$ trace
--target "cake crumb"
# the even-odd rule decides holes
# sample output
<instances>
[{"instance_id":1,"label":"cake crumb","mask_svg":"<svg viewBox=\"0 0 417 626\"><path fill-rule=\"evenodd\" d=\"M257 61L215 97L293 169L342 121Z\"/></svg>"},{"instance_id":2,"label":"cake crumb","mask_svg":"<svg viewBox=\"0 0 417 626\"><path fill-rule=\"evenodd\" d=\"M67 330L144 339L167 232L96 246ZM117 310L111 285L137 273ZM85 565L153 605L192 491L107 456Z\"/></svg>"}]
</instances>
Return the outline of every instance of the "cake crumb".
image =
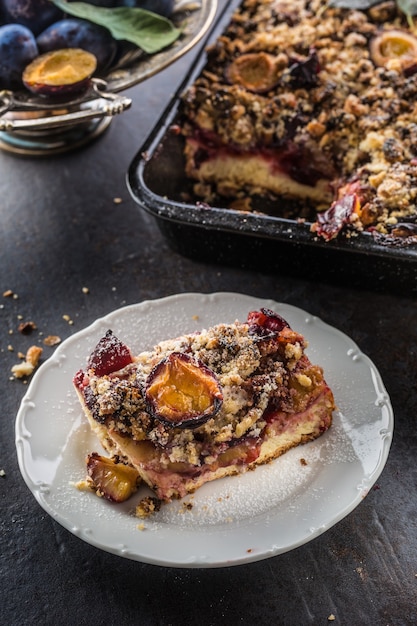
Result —
<instances>
[{"instance_id":1,"label":"cake crumb","mask_svg":"<svg viewBox=\"0 0 417 626\"><path fill-rule=\"evenodd\" d=\"M61 342L61 338L59 336L53 335L47 335L49 336L45 337L43 341L44 345L49 346L53 346L58 344Z\"/></svg>"},{"instance_id":2,"label":"cake crumb","mask_svg":"<svg viewBox=\"0 0 417 626\"><path fill-rule=\"evenodd\" d=\"M335 621L336 618L334 614L330 614L328 617L328 621Z\"/></svg>"},{"instance_id":3,"label":"cake crumb","mask_svg":"<svg viewBox=\"0 0 417 626\"><path fill-rule=\"evenodd\" d=\"M3 297L9 297L13 296L13 291L9 289L3 292Z\"/></svg>"},{"instance_id":4,"label":"cake crumb","mask_svg":"<svg viewBox=\"0 0 417 626\"><path fill-rule=\"evenodd\" d=\"M155 497L149 496L142 499L137 506L135 512L136 516L140 518L146 518L150 516L155 512L159 511L161 506L161 501Z\"/></svg>"},{"instance_id":5,"label":"cake crumb","mask_svg":"<svg viewBox=\"0 0 417 626\"><path fill-rule=\"evenodd\" d=\"M137 525L137 529L141 531L144 531L145 529L146 528L144 523L141 523Z\"/></svg>"},{"instance_id":6,"label":"cake crumb","mask_svg":"<svg viewBox=\"0 0 417 626\"><path fill-rule=\"evenodd\" d=\"M0 477L5 477L6 475L6 473L4 469L0 469Z\"/></svg>"},{"instance_id":7,"label":"cake crumb","mask_svg":"<svg viewBox=\"0 0 417 626\"><path fill-rule=\"evenodd\" d=\"M12 367L11 370L15 377L16 378L22 378L30 376L34 371L38 365L41 356L43 351L41 347L34 345L29 348L26 353L24 361Z\"/></svg>"},{"instance_id":8,"label":"cake crumb","mask_svg":"<svg viewBox=\"0 0 417 626\"><path fill-rule=\"evenodd\" d=\"M306 458L300 458L300 464L303 466L307 466L308 464L306 460L304 459Z\"/></svg>"},{"instance_id":9,"label":"cake crumb","mask_svg":"<svg viewBox=\"0 0 417 626\"><path fill-rule=\"evenodd\" d=\"M81 480L74 483L71 483L74 487L80 491L92 491L94 490L92 481L88 478Z\"/></svg>"},{"instance_id":10,"label":"cake crumb","mask_svg":"<svg viewBox=\"0 0 417 626\"><path fill-rule=\"evenodd\" d=\"M35 367L38 365L40 357L41 357L43 350L41 347L34 345L27 350L26 357L26 361L28 362Z\"/></svg>"},{"instance_id":11,"label":"cake crumb","mask_svg":"<svg viewBox=\"0 0 417 626\"><path fill-rule=\"evenodd\" d=\"M89 288L84 286L83 288L82 286L82 291L84 294L88 294L90 292Z\"/></svg>"},{"instance_id":12,"label":"cake crumb","mask_svg":"<svg viewBox=\"0 0 417 626\"><path fill-rule=\"evenodd\" d=\"M18 327L18 331L23 334L30 334L32 331L37 329L37 328L36 324L32 321L28 321L26 322L21 322ZM21 316L17 316L20 318L21 320Z\"/></svg>"}]
</instances>

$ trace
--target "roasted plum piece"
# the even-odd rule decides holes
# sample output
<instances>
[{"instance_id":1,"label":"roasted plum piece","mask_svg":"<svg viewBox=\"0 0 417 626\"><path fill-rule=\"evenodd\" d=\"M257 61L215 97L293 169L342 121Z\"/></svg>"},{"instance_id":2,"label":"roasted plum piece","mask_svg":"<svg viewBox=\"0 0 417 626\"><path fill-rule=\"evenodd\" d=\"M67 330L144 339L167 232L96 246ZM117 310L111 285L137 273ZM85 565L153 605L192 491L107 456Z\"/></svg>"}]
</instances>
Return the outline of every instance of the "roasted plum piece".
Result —
<instances>
[{"instance_id":1,"label":"roasted plum piece","mask_svg":"<svg viewBox=\"0 0 417 626\"><path fill-rule=\"evenodd\" d=\"M96 68L97 64L95 56L83 50L70 48L53 51L39 56L26 67L23 73L23 84L32 92L39 95L52 96L60 96L76 94L84 90L87 86Z\"/></svg>"},{"instance_id":2,"label":"roasted plum piece","mask_svg":"<svg viewBox=\"0 0 417 626\"><path fill-rule=\"evenodd\" d=\"M136 491L140 478L138 472L132 467L116 461L116 460L102 456L94 452L87 457L87 473L94 489L99 495L112 502L120 503L125 501Z\"/></svg>"},{"instance_id":3,"label":"roasted plum piece","mask_svg":"<svg viewBox=\"0 0 417 626\"><path fill-rule=\"evenodd\" d=\"M370 54L372 59L376 65L385 67L396 70L400 69L406 73L413 73L417 71L417 38L412 34L399 30L392 29L382 32L372 39L370 43Z\"/></svg>"},{"instance_id":4,"label":"roasted plum piece","mask_svg":"<svg viewBox=\"0 0 417 626\"><path fill-rule=\"evenodd\" d=\"M230 84L238 84L255 93L264 93L274 88L279 81L280 74L282 70L286 65L286 56L282 55L279 57L263 52L240 54L229 66L226 71L226 78Z\"/></svg>"},{"instance_id":5,"label":"roasted plum piece","mask_svg":"<svg viewBox=\"0 0 417 626\"><path fill-rule=\"evenodd\" d=\"M115 56L117 51L117 44L107 29L82 19L74 18L67 18L54 23L41 33L37 38L37 44L40 52L42 53L63 48L80 48L89 52L95 56L97 60L97 71L101 72L109 67Z\"/></svg>"},{"instance_id":6,"label":"roasted plum piece","mask_svg":"<svg viewBox=\"0 0 417 626\"><path fill-rule=\"evenodd\" d=\"M20 24L30 29L35 36L41 32L52 23L63 17L63 12L51 2L48 0L3 0L3 19L10 23Z\"/></svg>"},{"instance_id":7,"label":"roasted plum piece","mask_svg":"<svg viewBox=\"0 0 417 626\"><path fill-rule=\"evenodd\" d=\"M34 36L30 30L24 26L17 24L8 24L0 27L0 88L7 89L18 88L22 86L22 73L25 67L35 59L38 54L38 50Z\"/></svg>"},{"instance_id":8,"label":"roasted plum piece","mask_svg":"<svg viewBox=\"0 0 417 626\"><path fill-rule=\"evenodd\" d=\"M87 366L87 370L93 370L96 376L101 376L108 375L123 368L133 362L132 354L127 346L113 334L112 330L108 330L106 334L98 343L90 356Z\"/></svg>"},{"instance_id":9,"label":"roasted plum piece","mask_svg":"<svg viewBox=\"0 0 417 626\"><path fill-rule=\"evenodd\" d=\"M138 8L146 10L160 15L164 17L168 17L172 14L174 6L174 0L119 0L118 6L122 6L132 8Z\"/></svg>"},{"instance_id":10,"label":"roasted plum piece","mask_svg":"<svg viewBox=\"0 0 417 626\"><path fill-rule=\"evenodd\" d=\"M220 409L223 401L223 397L220 385L214 372L200 361L184 353L174 352L157 364L148 377L145 394L149 412L155 417L170 427L191 428L199 426L217 413Z\"/></svg>"}]
</instances>

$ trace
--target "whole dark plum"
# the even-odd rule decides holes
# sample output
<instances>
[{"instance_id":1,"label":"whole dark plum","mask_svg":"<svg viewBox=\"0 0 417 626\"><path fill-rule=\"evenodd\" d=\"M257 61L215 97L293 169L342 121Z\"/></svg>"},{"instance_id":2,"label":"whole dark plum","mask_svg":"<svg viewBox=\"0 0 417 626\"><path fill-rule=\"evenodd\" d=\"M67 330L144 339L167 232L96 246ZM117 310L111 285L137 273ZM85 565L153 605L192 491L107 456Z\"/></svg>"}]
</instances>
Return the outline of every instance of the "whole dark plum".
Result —
<instances>
[{"instance_id":1,"label":"whole dark plum","mask_svg":"<svg viewBox=\"0 0 417 626\"><path fill-rule=\"evenodd\" d=\"M117 44L107 29L82 19L74 18L68 18L59 21L51 25L37 37L37 44L40 52L42 53L63 48L80 48L94 54L97 60L97 67L99 72L107 68L112 61L116 53L117 48Z\"/></svg>"},{"instance_id":2,"label":"whole dark plum","mask_svg":"<svg viewBox=\"0 0 417 626\"><path fill-rule=\"evenodd\" d=\"M164 17L168 17L172 14L174 6L175 0L119 0L119 6L122 6L132 8L139 8L153 12L160 15Z\"/></svg>"},{"instance_id":3,"label":"whole dark plum","mask_svg":"<svg viewBox=\"0 0 417 626\"><path fill-rule=\"evenodd\" d=\"M38 54L38 50L35 38L32 32L25 26L18 24L7 24L0 27L0 87L10 89L22 86L22 73L25 67L34 60Z\"/></svg>"},{"instance_id":4,"label":"whole dark plum","mask_svg":"<svg viewBox=\"0 0 417 626\"><path fill-rule=\"evenodd\" d=\"M63 17L63 12L51 2L48 0L2 0L3 6L3 17L6 22L20 24L30 29L35 36L42 32L46 27Z\"/></svg>"}]
</instances>

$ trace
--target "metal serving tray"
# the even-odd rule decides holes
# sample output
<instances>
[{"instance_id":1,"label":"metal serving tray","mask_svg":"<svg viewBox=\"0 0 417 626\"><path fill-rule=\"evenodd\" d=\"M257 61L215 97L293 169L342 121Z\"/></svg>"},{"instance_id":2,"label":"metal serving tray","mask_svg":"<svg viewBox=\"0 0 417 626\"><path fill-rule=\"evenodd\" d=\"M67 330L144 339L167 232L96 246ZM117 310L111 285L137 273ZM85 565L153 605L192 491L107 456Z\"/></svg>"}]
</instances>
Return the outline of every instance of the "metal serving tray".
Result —
<instances>
[{"instance_id":1,"label":"metal serving tray","mask_svg":"<svg viewBox=\"0 0 417 626\"><path fill-rule=\"evenodd\" d=\"M268 215L268 200L260 200L259 207L264 213L251 213L229 209L221 206L207 206L193 196L192 184L184 175L183 138L178 132L179 112L181 94L200 74L206 62L206 53L203 49L166 110L130 165L127 178L128 186L133 197L142 209L154 216L158 225L171 247L183 255L200 261L213 262L272 273L279 273L380 291L390 291L409 296L417 294L417 244L402 247L385 245L375 240L371 234L365 233L349 238L341 236L329 242L320 239L310 231L311 222ZM235 1L229 5L212 30L207 43L213 42L222 32L230 19L231 13L239 3Z\"/></svg>"}]
</instances>

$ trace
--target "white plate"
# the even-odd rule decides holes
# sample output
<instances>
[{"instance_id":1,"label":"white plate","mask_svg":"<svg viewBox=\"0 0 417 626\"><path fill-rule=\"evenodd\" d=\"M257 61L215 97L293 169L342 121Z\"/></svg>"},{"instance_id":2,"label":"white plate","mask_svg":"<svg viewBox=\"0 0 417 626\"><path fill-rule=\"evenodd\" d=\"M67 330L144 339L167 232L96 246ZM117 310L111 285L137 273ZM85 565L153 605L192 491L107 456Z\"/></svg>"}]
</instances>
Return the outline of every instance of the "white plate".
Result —
<instances>
[{"instance_id":1,"label":"white plate","mask_svg":"<svg viewBox=\"0 0 417 626\"><path fill-rule=\"evenodd\" d=\"M342 519L360 503L379 476L386 462L393 434L393 414L389 398L377 369L350 338L302 310L292 306L233 293L201 294L190 293L144 302L117 310L64 341L36 373L22 402L16 421L16 441L19 464L24 479L39 503L56 521L89 544L130 559L160 565L182 567L220 567L252 562L286 552L313 539ZM219 323L246 319L247 312L261 307L272 308L284 317L294 329L304 334L309 342L308 353L312 361L323 366L327 381L333 390L338 408L331 429L317 440L292 450L272 463L240 476L227 478L204 485L195 495L165 506L142 527L131 511L144 493L138 492L128 502L116 505L74 488L74 483L85 477L85 456L92 451L101 451L84 418L72 385L72 377L78 369L85 366L87 357L109 327L136 352L151 348L157 341Z\"/></svg>"}]
</instances>

